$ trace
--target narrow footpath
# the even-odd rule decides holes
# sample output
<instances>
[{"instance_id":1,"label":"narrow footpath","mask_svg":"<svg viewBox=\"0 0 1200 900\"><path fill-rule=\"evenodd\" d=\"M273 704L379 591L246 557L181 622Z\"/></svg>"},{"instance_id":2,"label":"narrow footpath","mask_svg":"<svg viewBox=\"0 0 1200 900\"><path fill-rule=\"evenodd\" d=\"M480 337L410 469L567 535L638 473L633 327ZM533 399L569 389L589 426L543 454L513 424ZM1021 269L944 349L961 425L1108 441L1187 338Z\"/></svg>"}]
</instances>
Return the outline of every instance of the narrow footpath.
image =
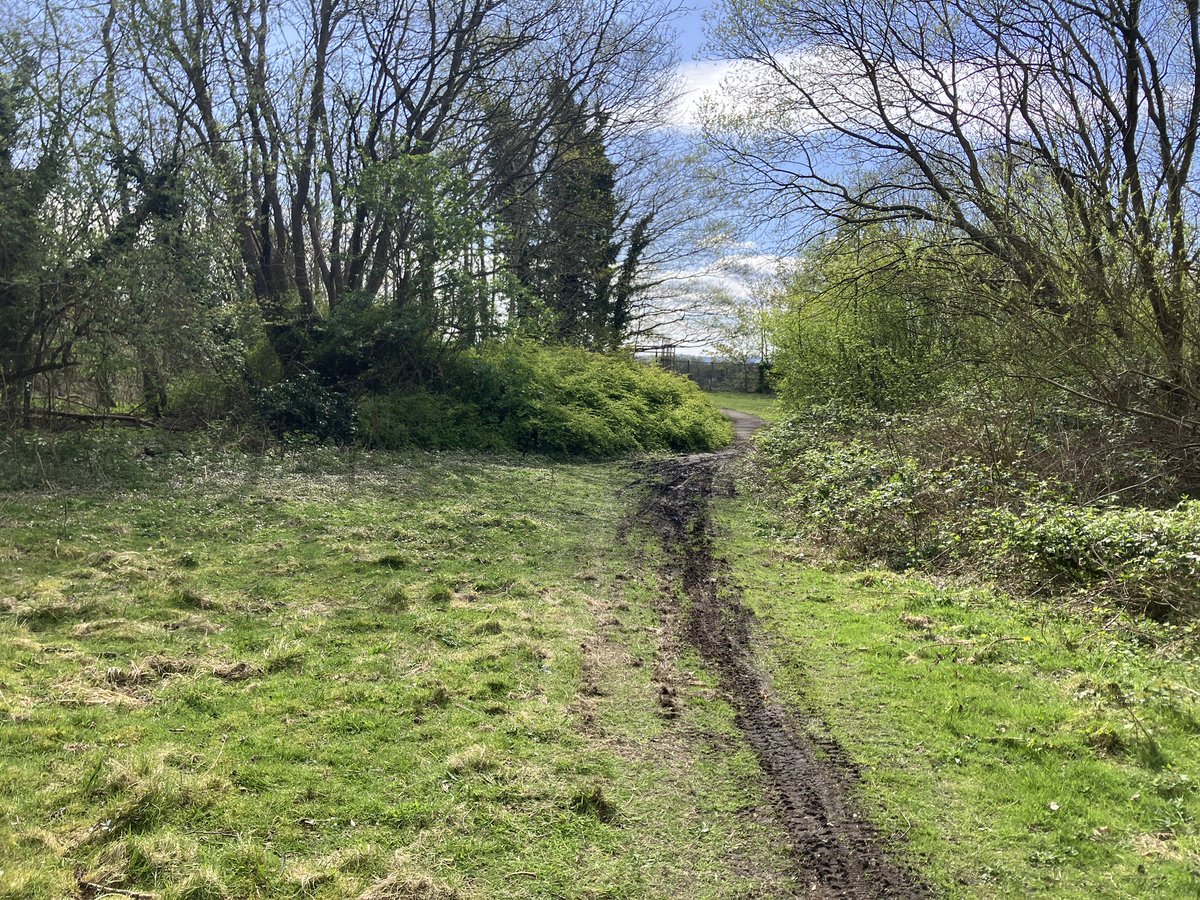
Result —
<instances>
[{"instance_id":1,"label":"narrow footpath","mask_svg":"<svg viewBox=\"0 0 1200 900\"><path fill-rule=\"evenodd\" d=\"M890 860L873 828L851 800L858 777L853 763L817 722L781 705L755 658L758 625L728 576L728 564L715 553L711 503L722 469L746 449L748 438L765 422L751 415L724 409L735 426L735 443L724 451L663 460L649 467L643 482L637 519L657 535L667 555L662 572L670 597L686 597L686 608L680 617L681 638L695 647L706 666L715 672L770 785L770 800L791 841L799 881L807 886L806 897L905 898L927 896L928 892L913 876Z\"/></svg>"}]
</instances>

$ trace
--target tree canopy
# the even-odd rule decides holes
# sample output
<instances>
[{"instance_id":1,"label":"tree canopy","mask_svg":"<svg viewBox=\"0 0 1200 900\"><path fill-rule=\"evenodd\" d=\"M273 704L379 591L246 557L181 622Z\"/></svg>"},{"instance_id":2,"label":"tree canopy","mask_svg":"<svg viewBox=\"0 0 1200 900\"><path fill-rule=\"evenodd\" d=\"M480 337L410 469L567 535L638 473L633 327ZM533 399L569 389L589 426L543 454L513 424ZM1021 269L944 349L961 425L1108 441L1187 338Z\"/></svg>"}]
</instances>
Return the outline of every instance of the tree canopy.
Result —
<instances>
[{"instance_id":1,"label":"tree canopy","mask_svg":"<svg viewBox=\"0 0 1200 900\"><path fill-rule=\"evenodd\" d=\"M1200 5L1189 2L957 2L869 0L728 0L716 34L723 53L739 61L739 100L712 117L708 127L743 187L761 200L768 215L799 215L821 242L860 241L863 231L882 226L902 230L905 239L888 244L897 253L873 253L875 266L900 266L916 257L943 272L960 314L988 322L1038 349L1023 359L1008 353L1003 361L1007 374L1043 380L1088 401L1129 412L1178 432L1185 443L1200 426L1200 313L1197 302L1196 146L1200 130Z\"/></svg>"}]
</instances>

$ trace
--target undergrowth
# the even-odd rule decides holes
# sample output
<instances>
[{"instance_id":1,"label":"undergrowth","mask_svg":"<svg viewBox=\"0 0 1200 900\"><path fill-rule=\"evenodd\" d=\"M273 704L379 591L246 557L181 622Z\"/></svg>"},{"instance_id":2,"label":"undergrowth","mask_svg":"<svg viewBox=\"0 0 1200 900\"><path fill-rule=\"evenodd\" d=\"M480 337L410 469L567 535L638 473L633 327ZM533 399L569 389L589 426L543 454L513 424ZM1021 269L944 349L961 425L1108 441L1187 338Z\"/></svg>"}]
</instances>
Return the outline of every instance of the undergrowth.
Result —
<instances>
[{"instance_id":1,"label":"undergrowth","mask_svg":"<svg viewBox=\"0 0 1200 900\"><path fill-rule=\"evenodd\" d=\"M358 428L362 441L371 448L398 449L407 446L434 448L505 450L597 458L654 450L693 452L714 449L730 441L730 425L692 382L658 367L639 364L624 356L596 354L569 348L545 348L506 344L469 352L456 359L443 376L439 390L399 390L389 394L364 396L358 404Z\"/></svg>"},{"instance_id":2,"label":"undergrowth","mask_svg":"<svg viewBox=\"0 0 1200 900\"><path fill-rule=\"evenodd\" d=\"M693 382L655 366L640 364L627 354L590 352L570 347L549 347L513 341L479 347L426 363L419 377L369 370L354 377L309 371L284 376L279 367L248 367L245 383L183 381L173 394L167 421L184 428L207 422L226 429L256 427L275 440L303 439L386 450L410 448L516 452L575 458L609 458L646 451L693 452L716 449L731 440L731 427Z\"/></svg>"},{"instance_id":3,"label":"undergrowth","mask_svg":"<svg viewBox=\"0 0 1200 900\"><path fill-rule=\"evenodd\" d=\"M834 405L796 412L761 438L760 447L772 473L769 481L805 537L851 559L882 561L892 568L979 574L1025 591L1067 594L1090 603L1114 602L1156 618L1191 617L1200 611L1200 502L1188 498L1180 478L1138 445L1122 420L1074 410L1014 424L964 405L943 407L926 414L887 415Z\"/></svg>"}]
</instances>

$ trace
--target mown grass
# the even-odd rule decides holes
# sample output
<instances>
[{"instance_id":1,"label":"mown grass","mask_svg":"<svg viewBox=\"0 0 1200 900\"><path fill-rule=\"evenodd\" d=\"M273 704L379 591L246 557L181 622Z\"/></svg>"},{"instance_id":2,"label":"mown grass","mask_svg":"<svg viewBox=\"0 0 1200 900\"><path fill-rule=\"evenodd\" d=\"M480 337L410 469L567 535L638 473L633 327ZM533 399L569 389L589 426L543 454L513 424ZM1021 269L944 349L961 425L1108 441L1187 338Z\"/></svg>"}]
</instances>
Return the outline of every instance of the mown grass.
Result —
<instances>
[{"instance_id":1,"label":"mown grass","mask_svg":"<svg viewBox=\"0 0 1200 900\"><path fill-rule=\"evenodd\" d=\"M676 665L659 647L655 583L618 536L627 469L461 456L351 456L313 449L280 457L173 453L145 463L136 488L44 489L0 496L0 898L97 896L110 889L168 897L757 897L785 891L776 835L746 819L760 801L753 757L735 743L732 712L700 685L683 687L679 718L663 718L653 670Z\"/></svg>"},{"instance_id":2,"label":"mown grass","mask_svg":"<svg viewBox=\"0 0 1200 900\"><path fill-rule=\"evenodd\" d=\"M1169 627L1102 614L1076 616L1032 600L1017 601L998 593L842 564L815 564L789 525L760 491L746 490L739 499L722 501L719 517L730 541L734 579L763 623L765 662L785 698L820 717L862 767L864 803L905 857L949 896L1002 897L1036 894L1059 897L1195 897L1200 889L1200 792L1200 718L1195 626Z\"/></svg>"},{"instance_id":3,"label":"mown grass","mask_svg":"<svg viewBox=\"0 0 1200 900\"><path fill-rule=\"evenodd\" d=\"M770 422L777 421L783 414L783 410L774 395L738 392L706 392L705 396L718 408L727 408L757 416Z\"/></svg>"}]
</instances>

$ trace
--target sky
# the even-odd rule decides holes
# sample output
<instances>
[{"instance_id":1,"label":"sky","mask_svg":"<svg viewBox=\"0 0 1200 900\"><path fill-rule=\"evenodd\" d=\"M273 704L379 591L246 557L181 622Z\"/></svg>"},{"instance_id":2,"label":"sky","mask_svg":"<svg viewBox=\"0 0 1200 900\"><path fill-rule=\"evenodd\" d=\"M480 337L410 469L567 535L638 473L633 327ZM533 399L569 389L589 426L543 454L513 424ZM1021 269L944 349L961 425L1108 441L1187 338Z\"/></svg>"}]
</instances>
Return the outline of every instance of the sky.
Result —
<instances>
[{"instance_id":1,"label":"sky","mask_svg":"<svg viewBox=\"0 0 1200 900\"><path fill-rule=\"evenodd\" d=\"M676 124L683 126L694 124L693 115L698 104L704 94L715 91L719 86L725 67L720 61L705 59L710 53L706 52L705 16L712 13L719 5L719 0L690 0L681 10L681 16L677 22L680 71L687 93L672 117Z\"/></svg>"},{"instance_id":2,"label":"sky","mask_svg":"<svg viewBox=\"0 0 1200 900\"><path fill-rule=\"evenodd\" d=\"M693 0L684 8L688 10L679 22L681 59L685 62L691 60L696 53L700 50L705 41L705 37L703 29L703 15L717 5L709 0Z\"/></svg>"},{"instance_id":3,"label":"sky","mask_svg":"<svg viewBox=\"0 0 1200 900\"><path fill-rule=\"evenodd\" d=\"M728 62L709 58L713 53L704 49L707 42L705 16L719 8L721 0L690 0L682 8L677 22L681 85L685 93L669 117L673 126L690 131L698 125L696 114L705 95L717 93L730 67ZM775 271L779 263L779 257L761 251L747 234L739 247L729 258L730 266L714 268L706 266L703 271L679 271L681 282L694 284L698 292L716 290L732 298L748 300L754 283L760 284L763 276ZM682 353L705 355L714 353L713 334L699 323L712 318L714 311L703 303L686 324L678 324L664 329L664 337L680 342Z\"/></svg>"}]
</instances>

